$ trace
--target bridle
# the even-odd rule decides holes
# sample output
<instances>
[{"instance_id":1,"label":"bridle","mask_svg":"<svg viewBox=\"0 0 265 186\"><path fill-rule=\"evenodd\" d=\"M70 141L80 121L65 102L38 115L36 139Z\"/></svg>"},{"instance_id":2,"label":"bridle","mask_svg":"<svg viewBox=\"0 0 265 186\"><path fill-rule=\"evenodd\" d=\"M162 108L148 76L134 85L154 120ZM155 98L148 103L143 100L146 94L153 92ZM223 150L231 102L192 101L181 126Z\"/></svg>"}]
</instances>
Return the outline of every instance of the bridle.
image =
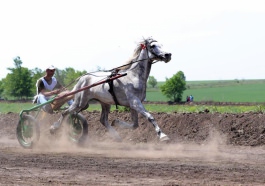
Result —
<instances>
[{"instance_id":1,"label":"bridle","mask_svg":"<svg viewBox=\"0 0 265 186\"><path fill-rule=\"evenodd\" d=\"M154 58L158 58L161 57L157 55L154 51L154 47L153 47L150 45L154 42L158 42L155 40L151 40L149 43L146 39L145 42L145 48L147 51L148 61L152 63L153 64L159 61L160 60L153 60L152 62L152 59L150 59L148 54L149 52L155 56ZM142 49L145 49L143 47L142 45Z\"/></svg>"}]
</instances>

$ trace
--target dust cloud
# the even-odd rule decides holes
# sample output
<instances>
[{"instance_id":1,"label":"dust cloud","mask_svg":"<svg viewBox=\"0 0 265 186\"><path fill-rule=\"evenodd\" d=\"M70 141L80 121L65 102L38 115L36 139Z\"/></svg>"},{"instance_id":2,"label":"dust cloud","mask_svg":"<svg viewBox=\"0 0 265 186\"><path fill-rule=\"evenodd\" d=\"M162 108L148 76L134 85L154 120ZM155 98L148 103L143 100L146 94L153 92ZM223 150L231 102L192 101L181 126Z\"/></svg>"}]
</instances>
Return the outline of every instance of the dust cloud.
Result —
<instances>
[{"instance_id":1,"label":"dust cloud","mask_svg":"<svg viewBox=\"0 0 265 186\"><path fill-rule=\"evenodd\" d=\"M39 141L32 150L28 150L29 152L44 153L48 152L53 153L75 153L85 155L91 154L96 155L113 157L144 158L196 158L208 160L214 160L222 158L239 160L245 158L245 154L252 153L253 146L235 146L231 141L233 133L230 135L231 128L225 127L232 125L231 121L236 120L245 120L254 121L249 128L256 132L260 129L259 125L259 121L263 121L263 115L256 116L255 114L251 114L242 116L232 115L225 115L215 114L211 115L207 114L200 114L199 116L195 114L156 114L157 122L162 123L167 119L168 123L161 127L170 135L171 141L167 143L155 141L156 137L151 125L147 123L144 119L140 118L139 122L141 126L133 132L125 130L119 132L125 140L119 143L112 140L108 135L104 127L99 122L100 113L95 112L86 115L89 125L89 137L84 146L80 147L68 140L65 135L60 138L49 134L49 127L53 122L58 120L59 114L52 117L44 117L41 126L41 136ZM1 115L2 127L0 141L1 145L7 147L16 147L16 151L24 150L19 144L15 136L17 122L19 118L17 114ZM254 148L258 152L264 153L262 146ZM192 137L194 143L190 140L186 140L185 136ZM248 127L244 129L248 134L253 131L247 131ZM192 130L197 127L204 127L197 130ZM126 118L126 113L121 117ZM201 136L206 137L202 141ZM198 124L198 121L203 124ZM3 124L8 123L8 125Z\"/></svg>"},{"instance_id":2,"label":"dust cloud","mask_svg":"<svg viewBox=\"0 0 265 186\"><path fill-rule=\"evenodd\" d=\"M206 142L201 144L189 143L171 143L169 142L145 143L115 142L108 138L102 141L95 141L92 139L88 139L84 146L80 147L70 141L66 136L62 136L58 140L58 137L55 139L50 138L42 139L38 144L32 151L38 153L64 153L71 154L82 155L86 156L93 155L108 157L138 158L150 159L177 158L192 158L205 160L210 161L214 161L222 159L234 159L239 162L241 158L246 159L246 154L236 154L235 152L231 152L231 148L235 150L235 147L233 146L226 145L226 137L222 134L219 133L215 130L211 130L209 137L204 141Z\"/></svg>"}]
</instances>

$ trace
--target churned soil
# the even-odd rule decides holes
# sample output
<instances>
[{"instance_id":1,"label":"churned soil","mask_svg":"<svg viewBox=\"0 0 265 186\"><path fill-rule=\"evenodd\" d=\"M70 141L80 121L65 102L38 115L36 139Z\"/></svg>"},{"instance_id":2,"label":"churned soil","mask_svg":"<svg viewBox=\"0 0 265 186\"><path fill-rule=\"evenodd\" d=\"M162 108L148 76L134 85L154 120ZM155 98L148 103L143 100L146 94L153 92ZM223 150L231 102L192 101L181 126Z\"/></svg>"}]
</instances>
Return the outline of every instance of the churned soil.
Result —
<instances>
[{"instance_id":1,"label":"churned soil","mask_svg":"<svg viewBox=\"0 0 265 186\"><path fill-rule=\"evenodd\" d=\"M32 149L25 149L19 145L16 136L16 127L20 116L16 113L0 114L0 185L130 185L265 185L265 114L261 113L228 114L212 113L151 113L164 133L170 137L170 142L160 142L152 125L143 117L139 115L139 126L136 130L128 129L121 129L114 125L114 127L120 135L123 140L122 142L115 142L104 127L99 121L100 112L92 112L82 111L89 125L89 138L81 148L67 141L63 136L55 138L48 132L48 126L59 118L59 113L51 115L46 115L47 122L40 125L47 126L47 131L44 127L38 144ZM109 117L110 122L117 118L130 122L130 113L113 111Z\"/></svg>"}]
</instances>

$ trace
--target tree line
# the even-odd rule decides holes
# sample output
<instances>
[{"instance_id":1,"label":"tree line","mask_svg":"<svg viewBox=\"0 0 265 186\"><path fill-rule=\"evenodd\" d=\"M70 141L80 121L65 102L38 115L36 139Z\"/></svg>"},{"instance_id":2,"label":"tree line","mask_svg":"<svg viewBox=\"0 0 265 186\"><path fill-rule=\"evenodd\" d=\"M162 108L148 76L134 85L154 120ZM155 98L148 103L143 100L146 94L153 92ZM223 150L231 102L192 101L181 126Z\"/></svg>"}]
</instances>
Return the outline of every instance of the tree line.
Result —
<instances>
[{"instance_id":1,"label":"tree line","mask_svg":"<svg viewBox=\"0 0 265 186\"><path fill-rule=\"evenodd\" d=\"M5 100L10 99L16 99L20 100L27 99L31 99L37 93L36 84L37 80L43 76L44 76L46 69L42 70L38 68L30 69L27 68L22 66L22 61L18 55L17 57L13 59L14 63L14 67L12 68L8 68L9 72L6 76L6 77L1 80L0 81L0 98ZM74 84L75 80L82 75L88 73L84 70L85 71L79 71L70 67L68 68L63 69L65 70L56 69L55 74L56 79L64 86L71 86L70 90Z\"/></svg>"},{"instance_id":2,"label":"tree line","mask_svg":"<svg viewBox=\"0 0 265 186\"><path fill-rule=\"evenodd\" d=\"M18 100L26 99L31 99L37 92L36 87L36 83L38 79L45 75L45 70L38 69L40 68L29 69L22 66L22 61L18 55L17 57L13 59L15 68L8 68L9 72L7 76L0 81L0 99L20 99ZM165 83L159 87L162 93L171 101L176 102L180 102L182 99L182 95L186 87L186 78L183 72L179 71L170 78L166 78ZM62 70L56 68L55 75L56 79L64 86L70 89L74 86L77 78L87 73L87 71L78 71L73 68L69 67ZM149 76L148 83L153 88L157 86L157 81L154 76ZM98 70L100 69L98 66Z\"/></svg>"}]
</instances>

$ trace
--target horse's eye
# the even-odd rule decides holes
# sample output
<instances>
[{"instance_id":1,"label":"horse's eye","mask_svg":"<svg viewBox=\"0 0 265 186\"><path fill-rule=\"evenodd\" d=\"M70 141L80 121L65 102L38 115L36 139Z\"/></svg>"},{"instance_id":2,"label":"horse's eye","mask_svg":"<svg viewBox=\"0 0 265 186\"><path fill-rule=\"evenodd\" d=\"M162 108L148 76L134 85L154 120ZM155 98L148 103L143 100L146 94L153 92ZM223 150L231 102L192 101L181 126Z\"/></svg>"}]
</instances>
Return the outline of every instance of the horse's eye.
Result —
<instances>
[{"instance_id":1,"label":"horse's eye","mask_svg":"<svg viewBox=\"0 0 265 186\"><path fill-rule=\"evenodd\" d=\"M155 48L155 45L152 45L149 47L154 48Z\"/></svg>"}]
</instances>

